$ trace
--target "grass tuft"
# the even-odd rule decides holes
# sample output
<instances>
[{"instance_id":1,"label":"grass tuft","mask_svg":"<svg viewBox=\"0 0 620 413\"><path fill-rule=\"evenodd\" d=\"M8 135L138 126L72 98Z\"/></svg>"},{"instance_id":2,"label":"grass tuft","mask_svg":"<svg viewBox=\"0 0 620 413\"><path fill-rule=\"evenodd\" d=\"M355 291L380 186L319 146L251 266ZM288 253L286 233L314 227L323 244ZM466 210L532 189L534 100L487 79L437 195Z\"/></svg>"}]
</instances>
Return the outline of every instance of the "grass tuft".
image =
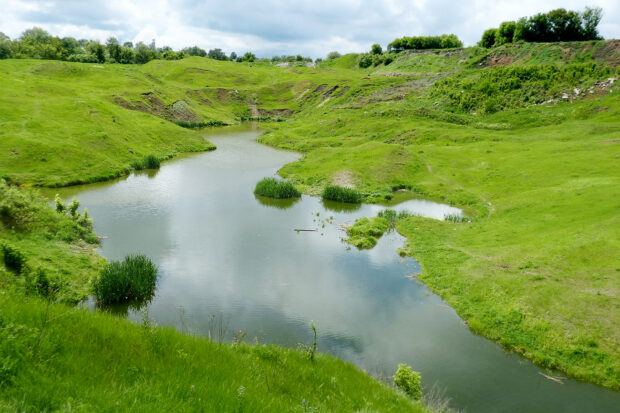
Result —
<instances>
[{"instance_id":1,"label":"grass tuft","mask_svg":"<svg viewBox=\"0 0 620 413\"><path fill-rule=\"evenodd\" d=\"M347 188L335 185L328 185L323 191L322 195L323 199L347 203L361 203L362 199L361 193L354 189Z\"/></svg>"},{"instance_id":2,"label":"grass tuft","mask_svg":"<svg viewBox=\"0 0 620 413\"><path fill-rule=\"evenodd\" d=\"M132 165L135 170L154 169L158 169L160 167L161 161L154 155L151 154L146 156L140 161L135 161Z\"/></svg>"},{"instance_id":3,"label":"grass tuft","mask_svg":"<svg viewBox=\"0 0 620 413\"><path fill-rule=\"evenodd\" d=\"M157 280L157 268L148 257L141 255L128 255L122 262L116 261L112 262L102 270L100 275L94 284L94 294L98 302L105 304L120 303L135 301L143 301L151 299L154 294Z\"/></svg>"},{"instance_id":4,"label":"grass tuft","mask_svg":"<svg viewBox=\"0 0 620 413\"><path fill-rule=\"evenodd\" d=\"M257 183L254 192L257 195L279 199L296 198L301 196L300 192L295 187L290 181L283 180L279 180L275 178L265 178Z\"/></svg>"}]
</instances>

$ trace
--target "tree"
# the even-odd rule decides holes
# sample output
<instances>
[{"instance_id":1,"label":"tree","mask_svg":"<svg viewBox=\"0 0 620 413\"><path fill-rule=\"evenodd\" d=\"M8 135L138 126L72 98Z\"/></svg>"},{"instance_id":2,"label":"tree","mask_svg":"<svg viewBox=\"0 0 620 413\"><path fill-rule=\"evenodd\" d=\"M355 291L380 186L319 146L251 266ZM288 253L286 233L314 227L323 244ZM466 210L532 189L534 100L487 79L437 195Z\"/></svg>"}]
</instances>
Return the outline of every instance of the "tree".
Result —
<instances>
[{"instance_id":1,"label":"tree","mask_svg":"<svg viewBox=\"0 0 620 413\"><path fill-rule=\"evenodd\" d=\"M67 58L72 55L77 54L84 53L84 49L78 40L72 37L65 37L61 39L61 43L63 48L63 58Z\"/></svg>"},{"instance_id":2,"label":"tree","mask_svg":"<svg viewBox=\"0 0 620 413\"><path fill-rule=\"evenodd\" d=\"M230 60L233 61L235 61L237 58L237 54L235 52L231 52L230 56Z\"/></svg>"},{"instance_id":3,"label":"tree","mask_svg":"<svg viewBox=\"0 0 620 413\"><path fill-rule=\"evenodd\" d=\"M197 46L192 46L194 47L188 47L183 49L182 51L186 54L190 56L196 56L205 57L208 53L203 49Z\"/></svg>"},{"instance_id":4,"label":"tree","mask_svg":"<svg viewBox=\"0 0 620 413\"><path fill-rule=\"evenodd\" d=\"M62 44L60 39L52 36L44 30L38 27L34 27L23 32L18 42L16 42L16 49L18 57L26 57L44 59L60 59L62 56Z\"/></svg>"},{"instance_id":5,"label":"tree","mask_svg":"<svg viewBox=\"0 0 620 413\"><path fill-rule=\"evenodd\" d=\"M123 47L130 48L128 49L133 49L134 47L132 42L128 41L123 43Z\"/></svg>"},{"instance_id":6,"label":"tree","mask_svg":"<svg viewBox=\"0 0 620 413\"><path fill-rule=\"evenodd\" d=\"M149 61L154 59L154 51L152 50L142 42L139 42L135 48L135 59L136 63L140 64L144 64L149 62Z\"/></svg>"},{"instance_id":7,"label":"tree","mask_svg":"<svg viewBox=\"0 0 620 413\"><path fill-rule=\"evenodd\" d=\"M513 21L508 21L502 23L495 33L495 41L494 45L497 46L513 42L515 29L516 29L516 23Z\"/></svg>"},{"instance_id":8,"label":"tree","mask_svg":"<svg viewBox=\"0 0 620 413\"><path fill-rule=\"evenodd\" d=\"M228 59L225 53L219 48L214 48L216 49L210 49L208 53L208 57L212 59L223 61L228 60Z\"/></svg>"},{"instance_id":9,"label":"tree","mask_svg":"<svg viewBox=\"0 0 620 413\"><path fill-rule=\"evenodd\" d=\"M371 54L375 55L379 55L382 54L382 47L378 44L373 44L371 47Z\"/></svg>"},{"instance_id":10,"label":"tree","mask_svg":"<svg viewBox=\"0 0 620 413\"><path fill-rule=\"evenodd\" d=\"M337 51L332 51L327 54L327 60L332 60L341 57L341 54Z\"/></svg>"},{"instance_id":11,"label":"tree","mask_svg":"<svg viewBox=\"0 0 620 413\"><path fill-rule=\"evenodd\" d=\"M602 16L602 9L598 7L596 8L592 8L586 7L585 11L581 14L582 22L582 28L583 32L584 40L592 40L601 39L597 28L601 20Z\"/></svg>"},{"instance_id":12,"label":"tree","mask_svg":"<svg viewBox=\"0 0 620 413\"><path fill-rule=\"evenodd\" d=\"M572 11L567 11L562 8L550 11L547 15L550 23L554 41L578 41L583 39L582 20L581 16L579 13Z\"/></svg>"},{"instance_id":13,"label":"tree","mask_svg":"<svg viewBox=\"0 0 620 413\"><path fill-rule=\"evenodd\" d=\"M253 62L256 60L256 56L252 53L248 51L248 52L245 53L242 59L243 59L244 62Z\"/></svg>"},{"instance_id":14,"label":"tree","mask_svg":"<svg viewBox=\"0 0 620 413\"><path fill-rule=\"evenodd\" d=\"M131 64L135 63L135 54L132 48L124 46L120 49L118 63L127 64Z\"/></svg>"},{"instance_id":15,"label":"tree","mask_svg":"<svg viewBox=\"0 0 620 413\"><path fill-rule=\"evenodd\" d=\"M95 57L98 63L104 63L105 61L105 49L103 45L102 45L97 41L92 41L87 45L87 49L88 53Z\"/></svg>"},{"instance_id":16,"label":"tree","mask_svg":"<svg viewBox=\"0 0 620 413\"><path fill-rule=\"evenodd\" d=\"M121 51L121 47L118 40L114 37L111 37L107 39L106 44L106 48L108 52L108 54L111 60L115 62L119 62L120 60Z\"/></svg>"},{"instance_id":17,"label":"tree","mask_svg":"<svg viewBox=\"0 0 620 413\"><path fill-rule=\"evenodd\" d=\"M0 59L7 59L12 57L11 42L9 37L4 34L5 33L0 32Z\"/></svg>"},{"instance_id":18,"label":"tree","mask_svg":"<svg viewBox=\"0 0 620 413\"><path fill-rule=\"evenodd\" d=\"M491 48L494 46L498 29L487 29L483 34L481 40L478 42L478 46L486 48Z\"/></svg>"}]
</instances>

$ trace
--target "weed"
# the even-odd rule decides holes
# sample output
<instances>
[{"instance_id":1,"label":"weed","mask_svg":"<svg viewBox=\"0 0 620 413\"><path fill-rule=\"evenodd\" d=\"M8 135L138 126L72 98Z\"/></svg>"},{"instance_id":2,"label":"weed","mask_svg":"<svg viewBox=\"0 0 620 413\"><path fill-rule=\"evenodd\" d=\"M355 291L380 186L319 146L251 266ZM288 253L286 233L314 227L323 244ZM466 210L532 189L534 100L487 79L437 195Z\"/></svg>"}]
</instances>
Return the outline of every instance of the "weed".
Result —
<instances>
[{"instance_id":1,"label":"weed","mask_svg":"<svg viewBox=\"0 0 620 413\"><path fill-rule=\"evenodd\" d=\"M113 261L102 270L100 275L94 284L93 290L94 294L98 301L104 304L119 303L135 301L143 301L151 299L154 294L157 281L157 268L150 259L143 255L127 255L123 261Z\"/></svg>"},{"instance_id":2,"label":"weed","mask_svg":"<svg viewBox=\"0 0 620 413\"><path fill-rule=\"evenodd\" d=\"M300 197L301 195L299 192L291 182L284 180L279 180L275 178L265 178L258 182L255 188L254 193L261 196L270 197L268 198L284 199Z\"/></svg>"},{"instance_id":3,"label":"weed","mask_svg":"<svg viewBox=\"0 0 620 413\"><path fill-rule=\"evenodd\" d=\"M354 189L347 188L335 185L329 185L325 187L322 193L322 199L346 203L361 203L362 199L362 194Z\"/></svg>"},{"instance_id":4,"label":"weed","mask_svg":"<svg viewBox=\"0 0 620 413\"><path fill-rule=\"evenodd\" d=\"M457 223L463 223L470 222L468 218L465 216L461 214L445 214L444 217L444 221L449 221Z\"/></svg>"},{"instance_id":5,"label":"weed","mask_svg":"<svg viewBox=\"0 0 620 413\"><path fill-rule=\"evenodd\" d=\"M153 169L157 169L160 167L161 161L156 156L151 154L144 157L141 161L137 161L132 164L133 168L136 170Z\"/></svg>"}]
</instances>

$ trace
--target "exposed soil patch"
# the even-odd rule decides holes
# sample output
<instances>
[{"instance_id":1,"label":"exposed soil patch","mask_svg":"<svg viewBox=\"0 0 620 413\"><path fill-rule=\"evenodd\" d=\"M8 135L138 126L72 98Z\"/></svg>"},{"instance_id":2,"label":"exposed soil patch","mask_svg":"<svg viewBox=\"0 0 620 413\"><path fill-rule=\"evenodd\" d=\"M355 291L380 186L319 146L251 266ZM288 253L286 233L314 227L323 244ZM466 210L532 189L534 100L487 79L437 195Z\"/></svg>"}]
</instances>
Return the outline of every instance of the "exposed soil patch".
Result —
<instances>
[{"instance_id":1,"label":"exposed soil patch","mask_svg":"<svg viewBox=\"0 0 620 413\"><path fill-rule=\"evenodd\" d=\"M143 100L135 100L130 102L123 98L118 96L115 97L115 102L126 109L139 111L153 115L169 121L174 121L199 122L201 119L188 105L185 101L181 100L176 101L170 105L166 105L164 101L154 92L141 93Z\"/></svg>"},{"instance_id":2,"label":"exposed soil patch","mask_svg":"<svg viewBox=\"0 0 620 413\"><path fill-rule=\"evenodd\" d=\"M258 109L259 115L261 117L289 117L293 115L293 111L287 108L283 108L285 109L274 109L270 110L262 109Z\"/></svg>"},{"instance_id":3,"label":"exposed soil patch","mask_svg":"<svg viewBox=\"0 0 620 413\"><path fill-rule=\"evenodd\" d=\"M210 106L212 105L212 102L206 97L204 92L200 90L187 90L186 93L188 96L194 98L204 104Z\"/></svg>"},{"instance_id":4,"label":"exposed soil patch","mask_svg":"<svg viewBox=\"0 0 620 413\"><path fill-rule=\"evenodd\" d=\"M352 172L348 170L343 170L333 174L331 180L332 183L339 186L349 188L355 188L355 181L354 176Z\"/></svg>"}]
</instances>

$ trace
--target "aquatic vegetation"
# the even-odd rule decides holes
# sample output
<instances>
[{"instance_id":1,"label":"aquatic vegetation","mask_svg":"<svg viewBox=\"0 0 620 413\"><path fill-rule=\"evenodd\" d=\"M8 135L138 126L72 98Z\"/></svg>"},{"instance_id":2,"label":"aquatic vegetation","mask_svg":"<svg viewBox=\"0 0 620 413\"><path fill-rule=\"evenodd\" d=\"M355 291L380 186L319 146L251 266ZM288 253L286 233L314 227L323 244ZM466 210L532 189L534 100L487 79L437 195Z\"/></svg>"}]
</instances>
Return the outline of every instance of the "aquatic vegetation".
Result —
<instances>
[{"instance_id":1,"label":"aquatic vegetation","mask_svg":"<svg viewBox=\"0 0 620 413\"><path fill-rule=\"evenodd\" d=\"M336 185L329 185L324 188L322 194L322 198L326 200L336 201L346 203L359 203L362 201L362 197L361 193L354 189L343 187Z\"/></svg>"},{"instance_id":2,"label":"aquatic vegetation","mask_svg":"<svg viewBox=\"0 0 620 413\"><path fill-rule=\"evenodd\" d=\"M268 177L263 179L257 183L254 192L255 194L271 198L282 199L301 197L300 193L290 181Z\"/></svg>"},{"instance_id":3,"label":"aquatic vegetation","mask_svg":"<svg viewBox=\"0 0 620 413\"><path fill-rule=\"evenodd\" d=\"M461 214L448 214L444 215L444 221L449 221L457 223L462 223L469 222L469 219L465 216Z\"/></svg>"},{"instance_id":4,"label":"aquatic vegetation","mask_svg":"<svg viewBox=\"0 0 620 413\"><path fill-rule=\"evenodd\" d=\"M140 161L137 161L132 164L133 168L137 170L152 169L156 169L160 167L161 161L154 155L151 154L146 156Z\"/></svg>"},{"instance_id":5,"label":"aquatic vegetation","mask_svg":"<svg viewBox=\"0 0 620 413\"><path fill-rule=\"evenodd\" d=\"M149 258L143 255L127 255L123 261L113 261L102 270L99 277L95 281L93 285L93 292L97 300L103 304L107 304L149 300L154 294L157 281L157 275L158 269Z\"/></svg>"}]
</instances>

